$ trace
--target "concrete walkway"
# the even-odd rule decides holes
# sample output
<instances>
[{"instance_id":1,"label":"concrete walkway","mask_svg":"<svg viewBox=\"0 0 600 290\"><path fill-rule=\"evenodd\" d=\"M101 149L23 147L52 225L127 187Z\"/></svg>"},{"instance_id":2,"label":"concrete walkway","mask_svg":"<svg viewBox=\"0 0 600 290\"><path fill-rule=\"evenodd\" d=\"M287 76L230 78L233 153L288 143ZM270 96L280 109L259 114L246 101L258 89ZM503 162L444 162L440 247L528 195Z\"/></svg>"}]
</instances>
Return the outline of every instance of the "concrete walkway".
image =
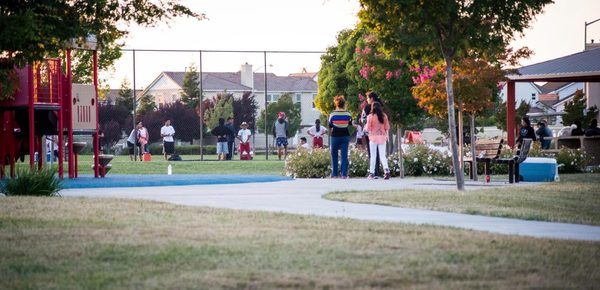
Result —
<instances>
[{"instance_id":1,"label":"concrete walkway","mask_svg":"<svg viewBox=\"0 0 600 290\"><path fill-rule=\"evenodd\" d=\"M338 179L301 179L286 181L260 183L151 187L64 189L60 194L64 196L109 197L153 200L185 205L248 210L255 210L334 217L342 217L363 220L397 222L413 224L427 224L460 228L503 234L562 239L585 240L600 241L600 227L584 225L532 221L461 214L434 211L332 201L321 198L325 193L335 191L368 190L375 188L379 190L408 188L419 189L456 189L454 181L445 181L423 178L411 178L403 179L395 178L387 181L381 180L353 179L344 180ZM466 182L466 189L470 190L484 187L527 186L533 183L522 183L511 185L504 182L495 182L486 185L480 182Z\"/></svg>"}]
</instances>

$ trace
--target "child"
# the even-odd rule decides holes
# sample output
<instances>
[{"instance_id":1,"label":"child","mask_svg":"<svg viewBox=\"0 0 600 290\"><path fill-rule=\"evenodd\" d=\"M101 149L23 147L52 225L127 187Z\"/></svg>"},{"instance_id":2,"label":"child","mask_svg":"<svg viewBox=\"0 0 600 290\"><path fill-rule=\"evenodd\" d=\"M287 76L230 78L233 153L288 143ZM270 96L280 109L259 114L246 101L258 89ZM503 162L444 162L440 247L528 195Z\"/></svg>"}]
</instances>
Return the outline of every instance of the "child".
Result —
<instances>
[{"instance_id":1,"label":"child","mask_svg":"<svg viewBox=\"0 0 600 290\"><path fill-rule=\"evenodd\" d=\"M240 159L243 160L249 160L250 154L250 139L252 135L251 131L248 129L248 125L246 122L242 122L240 126L241 128L238 133L237 137L240 141L239 149L240 155Z\"/></svg>"},{"instance_id":2,"label":"child","mask_svg":"<svg viewBox=\"0 0 600 290\"><path fill-rule=\"evenodd\" d=\"M323 146L323 135L327 134L327 130L325 127L321 126L319 118L315 120L315 125L311 127L307 130L307 132L313 139L313 147L316 148L322 148Z\"/></svg>"},{"instance_id":3,"label":"child","mask_svg":"<svg viewBox=\"0 0 600 290\"><path fill-rule=\"evenodd\" d=\"M362 124L359 122L356 127L356 148L359 150L365 150L364 143L364 134Z\"/></svg>"},{"instance_id":4,"label":"child","mask_svg":"<svg viewBox=\"0 0 600 290\"><path fill-rule=\"evenodd\" d=\"M306 137L301 137L300 140L300 148L304 149L309 150L311 149L309 143L308 145Z\"/></svg>"}]
</instances>

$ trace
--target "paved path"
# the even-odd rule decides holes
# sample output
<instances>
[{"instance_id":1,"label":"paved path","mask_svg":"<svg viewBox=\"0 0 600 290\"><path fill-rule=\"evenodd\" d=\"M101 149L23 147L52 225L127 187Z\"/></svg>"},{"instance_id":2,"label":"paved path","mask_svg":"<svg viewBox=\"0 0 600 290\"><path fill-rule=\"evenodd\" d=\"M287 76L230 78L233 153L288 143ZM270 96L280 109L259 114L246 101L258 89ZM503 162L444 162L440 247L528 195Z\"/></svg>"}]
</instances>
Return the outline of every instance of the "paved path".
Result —
<instances>
[{"instance_id":1,"label":"paved path","mask_svg":"<svg viewBox=\"0 0 600 290\"><path fill-rule=\"evenodd\" d=\"M443 181L432 179L418 178L394 179L388 181L359 179L338 180L328 179L303 179L264 183L231 184L221 185L203 185L160 187L69 189L61 191L62 196L111 197L154 200L184 205L250 210L256 210L335 217L342 217L363 220L399 222L413 224L428 224L461 228L495 233L549 238L600 241L600 227L596 226L543 222L491 217L374 205L358 204L326 200L322 198L323 194L333 191L366 190L375 188L382 189L414 188L429 189L455 189L455 183L451 181ZM498 182L486 185L481 183L467 182L465 189L469 190L486 186L528 186L532 183L521 183L514 185Z\"/></svg>"}]
</instances>

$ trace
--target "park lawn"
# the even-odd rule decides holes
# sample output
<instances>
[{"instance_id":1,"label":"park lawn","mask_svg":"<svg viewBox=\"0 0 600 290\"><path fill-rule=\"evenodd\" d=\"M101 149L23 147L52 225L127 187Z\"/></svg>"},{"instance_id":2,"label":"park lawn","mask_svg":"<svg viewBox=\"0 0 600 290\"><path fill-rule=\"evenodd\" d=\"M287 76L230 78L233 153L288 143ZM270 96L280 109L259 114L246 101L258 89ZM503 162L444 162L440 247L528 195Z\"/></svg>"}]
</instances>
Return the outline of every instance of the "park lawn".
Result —
<instances>
[{"instance_id":1,"label":"park lawn","mask_svg":"<svg viewBox=\"0 0 600 290\"><path fill-rule=\"evenodd\" d=\"M163 156L154 156L151 162L130 161L129 156L116 156L111 162L112 168L109 174L167 174L167 165L171 164L173 174L259 174L282 175L284 171L284 161L277 160L277 156L269 156L269 160L266 160L264 155L258 155L254 160L248 161L240 161L236 155L235 160L227 161L217 161L217 155L205 155L202 162L199 155L184 155L180 157L185 161L166 161ZM91 155L81 155L78 159L78 168L80 174L93 174L92 167L93 161ZM65 174L67 171L68 165L65 161ZM18 163L22 166L27 166L22 163ZM54 163L55 168L57 163Z\"/></svg>"},{"instance_id":2,"label":"park lawn","mask_svg":"<svg viewBox=\"0 0 600 290\"><path fill-rule=\"evenodd\" d=\"M544 183L537 185L497 187L460 192L456 191L401 189L390 191L347 192L335 192L324 195L327 199L343 201L435 210L441 211L532 220L600 225L600 174L588 173L590 174L561 174L561 182Z\"/></svg>"},{"instance_id":3,"label":"park lawn","mask_svg":"<svg viewBox=\"0 0 600 290\"><path fill-rule=\"evenodd\" d=\"M182 206L143 200L73 198L7 197L0 199L0 289L176 289L221 288L272 289L295 288L364 288L458 289L471 288L511 289L537 288L574 289L594 288L600 285L600 244L596 242L555 240L499 235L458 229L284 214Z\"/></svg>"}]
</instances>

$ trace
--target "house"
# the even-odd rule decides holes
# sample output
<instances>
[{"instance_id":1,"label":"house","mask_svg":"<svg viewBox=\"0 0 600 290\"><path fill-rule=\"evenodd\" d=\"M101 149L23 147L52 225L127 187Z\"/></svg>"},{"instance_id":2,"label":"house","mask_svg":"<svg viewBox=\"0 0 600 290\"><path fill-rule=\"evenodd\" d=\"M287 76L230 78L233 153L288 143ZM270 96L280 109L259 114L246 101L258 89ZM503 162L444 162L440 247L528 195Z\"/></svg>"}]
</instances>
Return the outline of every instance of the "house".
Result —
<instances>
[{"instance_id":1,"label":"house","mask_svg":"<svg viewBox=\"0 0 600 290\"><path fill-rule=\"evenodd\" d=\"M300 104L301 112L301 126L305 127L314 124L314 120L320 117L320 113L315 107L313 101L317 94L316 73L303 72L286 76L278 76L272 73L267 73L267 93L265 99L265 74L253 72L252 65L246 63L241 66L240 72L202 72L202 89L204 98L212 98L225 91L239 98L246 92L253 92L259 106L258 113L265 109L265 102L275 102L285 93L291 93L294 101ZM155 103L159 106L180 100L183 90L183 83L185 72L163 72L143 91L143 95L150 94L155 97Z\"/></svg>"},{"instance_id":2,"label":"house","mask_svg":"<svg viewBox=\"0 0 600 290\"><path fill-rule=\"evenodd\" d=\"M542 119L547 119L550 125L562 125L562 116L564 109L566 103L572 100L577 90L584 90L584 83L578 82L547 82L547 83L539 87L541 91L537 101L531 103L531 108L527 115L535 120Z\"/></svg>"}]
</instances>

